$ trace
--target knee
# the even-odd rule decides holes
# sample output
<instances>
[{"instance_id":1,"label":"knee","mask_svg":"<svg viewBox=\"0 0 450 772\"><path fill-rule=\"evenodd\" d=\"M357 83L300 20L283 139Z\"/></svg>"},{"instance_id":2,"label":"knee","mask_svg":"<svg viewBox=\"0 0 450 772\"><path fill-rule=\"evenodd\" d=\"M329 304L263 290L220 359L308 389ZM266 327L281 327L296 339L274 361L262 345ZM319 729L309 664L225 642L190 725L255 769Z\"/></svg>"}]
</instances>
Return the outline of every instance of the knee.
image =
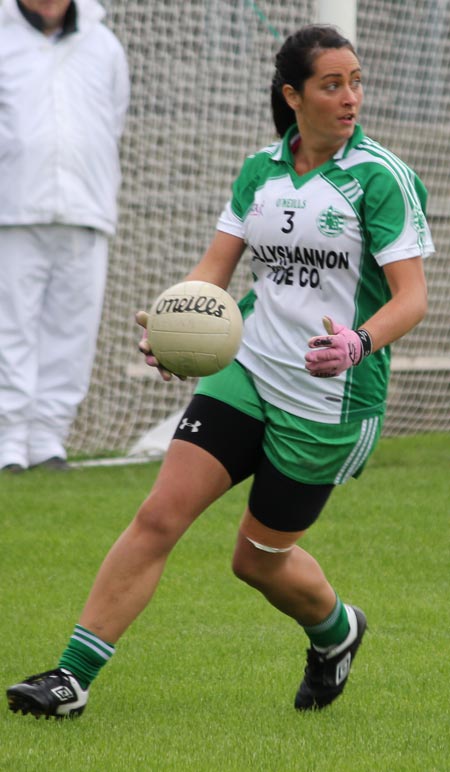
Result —
<instances>
[{"instance_id":1,"label":"knee","mask_svg":"<svg viewBox=\"0 0 450 772\"><path fill-rule=\"evenodd\" d=\"M235 577L252 587L257 588L259 587L257 576L255 572L251 570L251 566L247 562L243 561L235 556L233 556L232 566L232 570Z\"/></svg>"},{"instance_id":2,"label":"knee","mask_svg":"<svg viewBox=\"0 0 450 772\"><path fill-rule=\"evenodd\" d=\"M256 549L249 543L247 545L238 545L234 553L232 563L232 570L234 575L240 580L257 589L261 589L264 585L264 575L260 566Z\"/></svg>"},{"instance_id":3,"label":"knee","mask_svg":"<svg viewBox=\"0 0 450 772\"><path fill-rule=\"evenodd\" d=\"M150 496L142 503L137 512L133 522L133 526L139 533L140 538L149 540L153 545L158 544L163 549L170 549L175 543L180 535L176 508L172 506L169 500L160 498L158 495L150 494Z\"/></svg>"}]
</instances>

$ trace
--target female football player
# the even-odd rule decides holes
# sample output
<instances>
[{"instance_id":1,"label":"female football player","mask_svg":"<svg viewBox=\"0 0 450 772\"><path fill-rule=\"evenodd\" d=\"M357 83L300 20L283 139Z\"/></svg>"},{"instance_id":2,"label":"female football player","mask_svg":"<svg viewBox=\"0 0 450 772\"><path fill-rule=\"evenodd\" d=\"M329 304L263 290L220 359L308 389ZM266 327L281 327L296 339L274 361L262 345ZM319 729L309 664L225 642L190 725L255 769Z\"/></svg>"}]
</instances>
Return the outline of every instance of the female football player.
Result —
<instances>
[{"instance_id":1,"label":"female football player","mask_svg":"<svg viewBox=\"0 0 450 772\"><path fill-rule=\"evenodd\" d=\"M171 549L196 518L231 486L250 476L253 483L239 529L233 560L233 573L265 596L270 603L301 626L310 642L304 676L294 700L298 711L324 708L341 694L366 627L365 613L356 606L343 602L313 556L296 544L318 517L335 486L360 475L379 438L385 410L391 344L421 322L428 304L422 259L434 250L424 213L426 192L420 180L400 159L366 136L357 122L363 96L360 61L351 43L330 26L307 26L288 38L278 53L271 91L273 117L279 139L246 159L219 220L211 245L187 278L211 282L226 288L243 255L254 278L252 289L240 304L245 322L243 340L235 361L221 372L201 380L170 445L154 487L104 561L75 630L57 668L26 680L8 689L10 709L41 715L71 715L83 712L92 680L114 652L116 642L151 600ZM145 337L140 345L150 366L159 366Z\"/></svg>"}]
</instances>

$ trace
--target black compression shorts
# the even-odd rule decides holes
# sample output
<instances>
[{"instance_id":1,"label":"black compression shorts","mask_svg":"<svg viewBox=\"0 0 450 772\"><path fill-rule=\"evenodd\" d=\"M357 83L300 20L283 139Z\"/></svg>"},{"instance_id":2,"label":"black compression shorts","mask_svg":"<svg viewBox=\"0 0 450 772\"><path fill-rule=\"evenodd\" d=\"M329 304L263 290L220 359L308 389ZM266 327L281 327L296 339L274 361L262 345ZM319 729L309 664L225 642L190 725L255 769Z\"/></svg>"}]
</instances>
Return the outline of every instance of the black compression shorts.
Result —
<instances>
[{"instance_id":1,"label":"black compression shorts","mask_svg":"<svg viewBox=\"0 0 450 772\"><path fill-rule=\"evenodd\" d=\"M333 488L332 484L309 485L286 476L274 467L263 451L265 423L219 400L197 393L187 408L174 434L174 438L190 442L202 448L219 460L228 472L234 485L253 475L253 480L249 497L249 508L254 517L269 528L285 532L305 530L317 519Z\"/></svg>"}]
</instances>

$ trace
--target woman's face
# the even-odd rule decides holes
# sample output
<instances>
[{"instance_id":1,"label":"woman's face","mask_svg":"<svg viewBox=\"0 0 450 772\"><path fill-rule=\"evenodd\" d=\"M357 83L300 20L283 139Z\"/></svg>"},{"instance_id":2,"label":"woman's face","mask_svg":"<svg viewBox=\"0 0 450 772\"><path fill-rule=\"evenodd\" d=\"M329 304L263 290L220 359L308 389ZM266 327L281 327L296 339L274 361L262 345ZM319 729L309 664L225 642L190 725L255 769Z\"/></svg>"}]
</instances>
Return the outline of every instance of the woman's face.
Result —
<instances>
[{"instance_id":1,"label":"woman's face","mask_svg":"<svg viewBox=\"0 0 450 772\"><path fill-rule=\"evenodd\" d=\"M303 140L310 138L323 147L334 147L342 144L352 136L359 113L363 96L360 65L354 53L345 47L341 49L329 49L319 54L314 61L314 74L305 81L303 92L291 91L291 98L294 103L290 105L295 111L298 124Z\"/></svg>"}]
</instances>

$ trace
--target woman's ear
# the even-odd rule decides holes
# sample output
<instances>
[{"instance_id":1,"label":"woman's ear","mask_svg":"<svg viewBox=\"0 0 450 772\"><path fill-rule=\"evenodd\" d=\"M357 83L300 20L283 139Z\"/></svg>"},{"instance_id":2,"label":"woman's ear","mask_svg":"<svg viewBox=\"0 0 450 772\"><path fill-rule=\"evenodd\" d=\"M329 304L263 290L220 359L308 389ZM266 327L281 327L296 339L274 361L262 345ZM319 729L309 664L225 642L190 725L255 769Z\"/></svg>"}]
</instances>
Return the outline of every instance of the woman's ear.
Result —
<instances>
[{"instance_id":1,"label":"woman's ear","mask_svg":"<svg viewBox=\"0 0 450 772\"><path fill-rule=\"evenodd\" d=\"M298 110L301 104L301 95L292 86L288 84L284 84L282 87L282 93L286 102L291 109L295 111Z\"/></svg>"}]
</instances>

